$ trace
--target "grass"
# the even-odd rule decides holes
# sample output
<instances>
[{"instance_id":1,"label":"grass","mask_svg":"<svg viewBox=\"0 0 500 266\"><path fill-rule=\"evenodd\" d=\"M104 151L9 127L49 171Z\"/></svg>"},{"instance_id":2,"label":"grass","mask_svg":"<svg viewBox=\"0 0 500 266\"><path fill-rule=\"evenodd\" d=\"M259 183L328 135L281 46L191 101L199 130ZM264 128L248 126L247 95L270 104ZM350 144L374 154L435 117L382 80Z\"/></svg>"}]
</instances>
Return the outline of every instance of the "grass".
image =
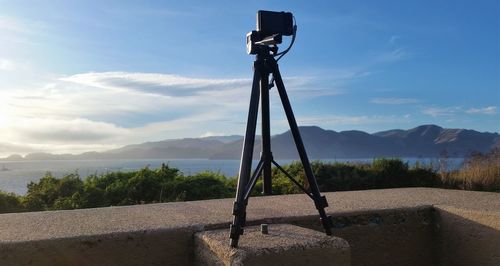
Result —
<instances>
[{"instance_id":1,"label":"grass","mask_svg":"<svg viewBox=\"0 0 500 266\"><path fill-rule=\"evenodd\" d=\"M487 191L500 192L500 148L496 148L487 154L476 153L467 158L459 170L447 172L448 171L440 171L440 174L443 184L456 188L466 190L474 190Z\"/></svg>"}]
</instances>

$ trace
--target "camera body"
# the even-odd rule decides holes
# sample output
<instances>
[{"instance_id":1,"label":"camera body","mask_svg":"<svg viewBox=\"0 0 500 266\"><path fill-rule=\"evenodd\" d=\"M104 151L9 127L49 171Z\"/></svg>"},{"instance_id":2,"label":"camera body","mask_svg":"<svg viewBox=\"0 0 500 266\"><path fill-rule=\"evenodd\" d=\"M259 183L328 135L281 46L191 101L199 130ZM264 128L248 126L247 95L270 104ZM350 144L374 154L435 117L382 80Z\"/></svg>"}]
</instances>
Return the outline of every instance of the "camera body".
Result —
<instances>
[{"instance_id":1,"label":"camera body","mask_svg":"<svg viewBox=\"0 0 500 266\"><path fill-rule=\"evenodd\" d=\"M269 36L273 35L278 34L286 36L289 36L293 34L293 17L292 13L288 12L279 12L259 10L257 13L257 26L256 30L265 36Z\"/></svg>"},{"instance_id":2,"label":"camera body","mask_svg":"<svg viewBox=\"0 0 500 266\"><path fill-rule=\"evenodd\" d=\"M248 54L257 54L261 46L275 45L282 43L282 36L289 36L294 34L293 14L289 12L280 12L260 10L257 13L257 21L256 30L249 32L246 37L247 51Z\"/></svg>"}]
</instances>

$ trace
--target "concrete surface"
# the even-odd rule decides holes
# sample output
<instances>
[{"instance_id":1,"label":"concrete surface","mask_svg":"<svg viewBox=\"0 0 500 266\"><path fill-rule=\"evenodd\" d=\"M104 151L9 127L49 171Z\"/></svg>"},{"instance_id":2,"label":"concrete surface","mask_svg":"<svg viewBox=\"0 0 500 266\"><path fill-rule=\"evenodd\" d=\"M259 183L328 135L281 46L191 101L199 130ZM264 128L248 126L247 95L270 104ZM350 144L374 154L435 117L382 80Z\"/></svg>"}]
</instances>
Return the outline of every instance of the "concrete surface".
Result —
<instances>
[{"instance_id":1,"label":"concrete surface","mask_svg":"<svg viewBox=\"0 0 500 266\"><path fill-rule=\"evenodd\" d=\"M227 228L232 218L231 212L233 199L214 200L114 207L67 211L38 212L0 215L0 265L39 265L55 263L61 265L105 265L136 264L190 265L193 251L193 233L205 230ZM337 228L335 233L348 241L351 247L353 265L363 265L365 261L391 261L394 249L414 258L431 256L428 261L446 265L454 261L448 254L455 254L475 260L479 257L499 258L500 250L490 245L497 245L499 228L497 223L500 212L500 193L492 193L422 188L392 189L326 193L330 206L326 211L335 218ZM311 200L305 194L250 198L247 216L248 224L272 223L297 223L312 228L318 224L317 213ZM478 248L470 249L461 241L474 242L474 235L481 236L485 252ZM408 211L411 219L391 224L387 222L403 211ZM412 253L410 249L401 249L408 241L413 241L421 247ZM383 236L403 236L405 231L411 232L391 243L390 237L379 243ZM433 211L430 224L425 214L418 214L421 209ZM363 254L372 254L363 260L358 259ZM458 227L460 238L452 234ZM371 231L370 241L362 241ZM425 248L431 249L430 253L423 253ZM382 249L386 252L371 252ZM474 225L470 228L467 223Z\"/></svg>"},{"instance_id":2,"label":"concrete surface","mask_svg":"<svg viewBox=\"0 0 500 266\"><path fill-rule=\"evenodd\" d=\"M112 234L69 238L63 238L56 240L26 241L20 242L3 242L0 248L0 265L42 265L46 266L65 265L77 266L82 265L154 265L190 265L192 260L191 245L192 231L184 230L156 230L148 231L125 232Z\"/></svg>"},{"instance_id":3,"label":"concrete surface","mask_svg":"<svg viewBox=\"0 0 500 266\"><path fill-rule=\"evenodd\" d=\"M461 265L465 266L470 265L500 265L500 212L486 212L475 210L469 210L446 206L436 206L437 214L435 226L436 242L440 256L437 257L439 265Z\"/></svg>"},{"instance_id":4,"label":"concrete surface","mask_svg":"<svg viewBox=\"0 0 500 266\"><path fill-rule=\"evenodd\" d=\"M352 265L367 265L374 266L379 265L383 266L392 265L418 266L425 265L436 265L436 261L435 244L432 225L434 212L431 206L423 206L402 209L386 210L374 212L370 212L339 216L334 217L334 225L333 234L348 241L351 248L351 259ZM322 230L322 226L312 220L303 220L295 223L295 224L317 230Z\"/></svg>"},{"instance_id":5,"label":"concrete surface","mask_svg":"<svg viewBox=\"0 0 500 266\"><path fill-rule=\"evenodd\" d=\"M344 240L340 238L323 234L313 230L291 225L283 224L273 224L269 226L269 233L265 235L260 232L260 227L256 226L245 228L245 233L240 242L238 248L232 248L228 246L228 233L226 229L202 232L195 234L195 265L243 265L247 266L296 265L307 265L316 266L327 265L350 266L350 251L349 244Z\"/></svg>"},{"instance_id":6,"label":"concrete surface","mask_svg":"<svg viewBox=\"0 0 500 266\"><path fill-rule=\"evenodd\" d=\"M228 224L232 219L232 211L233 199L218 199L214 200L168 203L62 211L39 212L8 214L0 214L0 244L6 241L32 241L136 231L163 229L192 228L219 228ZM484 211L500 212L500 193L492 193L426 188L404 188L400 189L391 189L324 193L330 205L326 210L330 215L337 216L348 214L434 205L452 206L457 208ZM316 218L317 212L311 199L301 193L297 195L288 195L250 198L248 208L247 219L258 223L262 221L285 221L292 220L298 217L309 217Z\"/></svg>"}]
</instances>

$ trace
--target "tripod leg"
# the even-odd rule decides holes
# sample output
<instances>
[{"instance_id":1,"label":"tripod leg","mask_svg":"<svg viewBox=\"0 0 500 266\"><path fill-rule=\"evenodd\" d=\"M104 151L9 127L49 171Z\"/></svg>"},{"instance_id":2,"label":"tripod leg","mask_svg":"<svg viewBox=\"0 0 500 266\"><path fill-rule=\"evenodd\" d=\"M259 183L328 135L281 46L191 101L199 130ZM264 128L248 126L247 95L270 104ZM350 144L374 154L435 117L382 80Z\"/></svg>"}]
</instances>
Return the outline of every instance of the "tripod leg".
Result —
<instances>
[{"instance_id":1,"label":"tripod leg","mask_svg":"<svg viewBox=\"0 0 500 266\"><path fill-rule=\"evenodd\" d=\"M275 64L273 68L273 76L275 80L276 86L279 93L290 128L292 134L306 175L315 204L320 216L321 221L327 235L331 235L332 222L331 217L326 215L324 208L329 207L325 196L321 196L317 182L315 178L305 149L291 105L277 64Z\"/></svg>"},{"instance_id":2,"label":"tripod leg","mask_svg":"<svg viewBox=\"0 0 500 266\"><path fill-rule=\"evenodd\" d=\"M259 100L259 85L260 75L259 71L255 68L252 89L249 110L243 147L239 172L236 196L233 208L233 213L234 217L230 229L230 245L235 248L238 244L239 237L243 232L242 226L244 226L246 218L246 202L244 198L246 193L246 188L250 177L252 164L252 159L254 147L255 135L258 114Z\"/></svg>"},{"instance_id":3,"label":"tripod leg","mask_svg":"<svg viewBox=\"0 0 500 266\"><path fill-rule=\"evenodd\" d=\"M262 148L261 159L263 163L263 195L272 195L271 165L273 160L272 156L271 147L270 118L269 85L269 72L261 73L260 85L261 95L261 105L262 127Z\"/></svg>"}]
</instances>

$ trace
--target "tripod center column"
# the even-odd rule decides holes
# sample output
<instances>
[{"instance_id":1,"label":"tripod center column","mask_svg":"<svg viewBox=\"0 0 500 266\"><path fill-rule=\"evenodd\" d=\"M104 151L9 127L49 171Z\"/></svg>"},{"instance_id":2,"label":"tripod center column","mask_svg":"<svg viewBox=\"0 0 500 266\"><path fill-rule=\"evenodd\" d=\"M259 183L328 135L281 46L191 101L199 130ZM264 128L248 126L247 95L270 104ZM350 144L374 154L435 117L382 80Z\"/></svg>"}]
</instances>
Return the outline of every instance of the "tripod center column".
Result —
<instances>
[{"instance_id":1,"label":"tripod center column","mask_svg":"<svg viewBox=\"0 0 500 266\"><path fill-rule=\"evenodd\" d=\"M261 73L260 78L261 105L262 127L262 142L261 159L263 162L263 170L262 174L263 182L263 195L272 195L271 165L273 159L271 149L270 115L269 82L269 76L271 72L267 61L273 59L269 53L264 55L257 55L257 61L261 62L257 64L260 69L257 70Z\"/></svg>"}]
</instances>

